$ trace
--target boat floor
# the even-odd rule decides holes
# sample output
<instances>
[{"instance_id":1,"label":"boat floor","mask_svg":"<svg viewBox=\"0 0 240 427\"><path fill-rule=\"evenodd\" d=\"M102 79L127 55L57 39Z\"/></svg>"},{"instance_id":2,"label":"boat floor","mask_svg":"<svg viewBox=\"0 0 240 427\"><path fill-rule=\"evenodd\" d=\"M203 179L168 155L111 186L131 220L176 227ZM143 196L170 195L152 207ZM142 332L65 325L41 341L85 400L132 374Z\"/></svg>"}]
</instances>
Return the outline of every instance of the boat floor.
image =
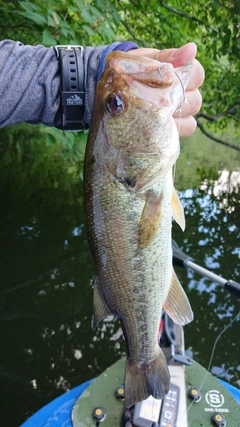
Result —
<instances>
[{"instance_id":1,"label":"boat floor","mask_svg":"<svg viewBox=\"0 0 240 427\"><path fill-rule=\"evenodd\" d=\"M185 369L185 387L186 393L184 397L186 399L187 415L187 425L197 427L209 427L213 425L211 419L214 413L219 412L225 417L227 427L236 427L239 425L240 413L240 405L223 385L200 365L192 359L191 366L179 366L179 368ZM76 403L73 410L73 423L74 427L93 427L95 424L92 415L95 408L99 407L103 408L106 413L106 419L101 423L103 427L120 427L122 420L124 409L124 402L116 399L115 392L123 382L123 378L125 359L122 359L113 365L105 371L85 390ZM193 387L199 390L201 386L201 400L197 403L193 403L193 401L189 396L189 390ZM185 424L184 414L179 413L177 427L183 427ZM171 382L175 382L174 376L175 370L171 376ZM171 426L173 424L164 424Z\"/></svg>"}]
</instances>

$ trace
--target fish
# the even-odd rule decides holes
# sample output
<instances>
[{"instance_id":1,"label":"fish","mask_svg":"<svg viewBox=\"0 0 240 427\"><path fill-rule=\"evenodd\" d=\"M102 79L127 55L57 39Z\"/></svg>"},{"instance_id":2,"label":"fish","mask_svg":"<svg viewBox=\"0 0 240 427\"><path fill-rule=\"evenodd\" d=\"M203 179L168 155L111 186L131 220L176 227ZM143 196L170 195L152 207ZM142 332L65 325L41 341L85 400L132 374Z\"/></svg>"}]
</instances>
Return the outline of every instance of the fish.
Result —
<instances>
[{"instance_id":1,"label":"fish","mask_svg":"<svg viewBox=\"0 0 240 427\"><path fill-rule=\"evenodd\" d=\"M184 91L191 73L191 63L175 69L170 63L164 63L144 57L137 57L128 52L114 51L107 56L106 67L97 85L84 162L84 205L87 233L95 267L95 273L93 297L93 328L95 329L100 321L110 314L119 318L125 339L127 356L125 368L125 404L127 408L151 396L157 399L163 399L169 391L170 377L165 357L158 343L158 328L163 308L173 321L183 326L193 319L193 314L187 297L177 278L172 265L171 230L173 217L184 230L185 224L183 208L173 184L173 167L179 155L179 135L173 117L174 112L185 98Z\"/></svg>"}]
</instances>

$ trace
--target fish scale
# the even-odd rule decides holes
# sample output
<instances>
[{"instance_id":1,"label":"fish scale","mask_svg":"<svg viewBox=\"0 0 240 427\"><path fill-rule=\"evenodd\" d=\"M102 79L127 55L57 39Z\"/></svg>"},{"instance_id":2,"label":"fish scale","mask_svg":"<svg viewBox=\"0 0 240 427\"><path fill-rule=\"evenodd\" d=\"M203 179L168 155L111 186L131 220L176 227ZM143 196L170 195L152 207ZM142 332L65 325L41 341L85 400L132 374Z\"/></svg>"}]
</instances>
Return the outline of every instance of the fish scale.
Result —
<instances>
[{"instance_id":1,"label":"fish scale","mask_svg":"<svg viewBox=\"0 0 240 427\"><path fill-rule=\"evenodd\" d=\"M86 150L84 170L84 193L86 222L88 237L94 260L96 274L93 301L94 313L93 328L108 314L113 314L119 318L125 337L128 356L125 373L125 403L127 407L147 398L150 394L161 400L169 390L169 374L165 358L158 344L158 329L163 307L168 311L175 322L182 324L192 321L192 312L187 298L172 269L171 230L172 213L181 226L184 222L183 213L180 202L173 187L172 168L179 154L179 142L177 130L172 115L182 96L182 86L172 66L145 58L139 59L128 53L114 52L108 56L106 69L98 83L91 125ZM183 84L186 85L190 74L190 66L180 69Z\"/></svg>"}]
</instances>

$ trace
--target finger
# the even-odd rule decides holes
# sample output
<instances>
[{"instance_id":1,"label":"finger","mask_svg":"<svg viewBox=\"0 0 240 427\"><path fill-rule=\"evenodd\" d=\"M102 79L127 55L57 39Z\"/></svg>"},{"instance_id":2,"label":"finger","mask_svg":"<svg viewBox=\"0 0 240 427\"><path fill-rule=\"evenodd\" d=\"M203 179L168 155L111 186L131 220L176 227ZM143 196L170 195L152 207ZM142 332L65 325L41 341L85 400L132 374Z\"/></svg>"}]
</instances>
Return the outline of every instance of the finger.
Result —
<instances>
[{"instance_id":1,"label":"finger","mask_svg":"<svg viewBox=\"0 0 240 427\"><path fill-rule=\"evenodd\" d=\"M193 64L189 81L187 86L186 91L190 90L195 89L201 86L204 80L205 76L204 68L202 66L196 59L193 59L192 64Z\"/></svg>"},{"instance_id":2,"label":"finger","mask_svg":"<svg viewBox=\"0 0 240 427\"><path fill-rule=\"evenodd\" d=\"M195 58L194 52L196 55L196 47L194 43L190 43L186 45L179 49L172 49L160 52L159 51L158 57L160 62L170 62L176 68L180 66L184 65L192 61L192 69L190 78L188 84L187 89L193 89L197 88L201 86L204 80L205 76L204 68ZM175 58L174 55L178 55Z\"/></svg>"},{"instance_id":3,"label":"finger","mask_svg":"<svg viewBox=\"0 0 240 427\"><path fill-rule=\"evenodd\" d=\"M186 96L186 100L182 106L181 109L176 110L173 116L175 118L183 118L197 114L201 107L202 101L202 97L199 91L197 90L198 89L190 91L186 91L185 96Z\"/></svg>"},{"instance_id":4,"label":"finger","mask_svg":"<svg viewBox=\"0 0 240 427\"><path fill-rule=\"evenodd\" d=\"M161 62L168 62L172 63L174 67L177 67L188 63L192 61L195 57L197 52L197 48L195 43L189 43L179 48L167 49L161 50L149 48L141 48L136 50L132 50L130 54L145 56L157 60Z\"/></svg>"},{"instance_id":5,"label":"finger","mask_svg":"<svg viewBox=\"0 0 240 427\"><path fill-rule=\"evenodd\" d=\"M189 43L177 49L176 48L163 50L158 52L156 59L161 62L170 62L175 68L190 63L188 62L192 62L195 57L197 52L197 48L195 44L196 43Z\"/></svg>"},{"instance_id":6,"label":"finger","mask_svg":"<svg viewBox=\"0 0 240 427\"><path fill-rule=\"evenodd\" d=\"M197 124L195 119L191 116L188 117L179 119L180 118L176 118L174 119L179 133L180 138L181 137L190 136L196 129Z\"/></svg>"}]
</instances>

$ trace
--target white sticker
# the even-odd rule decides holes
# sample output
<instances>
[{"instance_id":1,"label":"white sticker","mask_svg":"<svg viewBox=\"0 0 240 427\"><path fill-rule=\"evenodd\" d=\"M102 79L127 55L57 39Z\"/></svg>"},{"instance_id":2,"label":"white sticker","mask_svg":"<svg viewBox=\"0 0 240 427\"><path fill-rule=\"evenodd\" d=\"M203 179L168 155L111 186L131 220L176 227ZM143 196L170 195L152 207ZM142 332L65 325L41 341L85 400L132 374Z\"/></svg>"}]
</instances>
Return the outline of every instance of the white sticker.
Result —
<instances>
[{"instance_id":1,"label":"white sticker","mask_svg":"<svg viewBox=\"0 0 240 427\"><path fill-rule=\"evenodd\" d=\"M207 392L205 396L205 399L208 404L214 408L218 408L222 406L224 403L224 396L217 390L211 390Z\"/></svg>"}]
</instances>

